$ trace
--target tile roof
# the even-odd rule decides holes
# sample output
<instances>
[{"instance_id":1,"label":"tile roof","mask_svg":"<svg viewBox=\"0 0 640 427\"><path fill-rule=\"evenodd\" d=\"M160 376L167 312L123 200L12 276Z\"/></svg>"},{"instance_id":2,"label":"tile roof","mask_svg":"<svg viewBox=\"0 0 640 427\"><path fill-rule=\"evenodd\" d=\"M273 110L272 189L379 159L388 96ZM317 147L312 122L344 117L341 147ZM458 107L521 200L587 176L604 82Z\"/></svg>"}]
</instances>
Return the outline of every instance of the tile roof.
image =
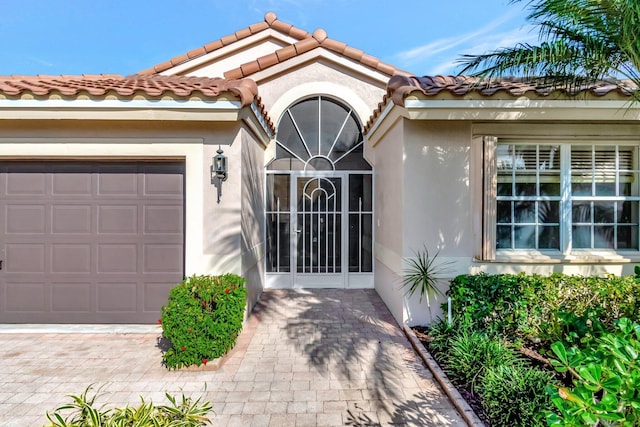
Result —
<instances>
[{"instance_id":1,"label":"tile roof","mask_svg":"<svg viewBox=\"0 0 640 427\"><path fill-rule=\"evenodd\" d=\"M127 99L139 95L151 98L157 98L168 95L180 98L200 97L209 100L214 100L225 94L229 94L238 99L244 108L254 103L265 120L269 128L275 129L258 94L258 89L256 83L250 79L238 80L215 78L176 76L123 76L115 74L84 75L66 75L54 76L46 75L24 76L17 75L7 76L0 76L0 94L9 97L20 97L27 94L46 97L56 94L66 97L75 97L84 93L97 97L101 97L111 94L115 94L119 97Z\"/></svg>"},{"instance_id":2,"label":"tile roof","mask_svg":"<svg viewBox=\"0 0 640 427\"><path fill-rule=\"evenodd\" d=\"M52 76L46 75L24 76L17 75L7 76L0 76L0 93L9 96L18 96L28 93L39 96L48 96L55 92L63 96L75 96L83 92L99 97L111 92L123 97L129 97L139 94L151 97L157 97L167 94L179 97L188 97L199 94L207 98L216 98L227 91L240 100L243 106L251 104L257 96L257 86L252 80L230 80L218 78L171 76L133 76L125 77L120 75L106 74L99 75L68 75Z\"/></svg>"},{"instance_id":3,"label":"tile roof","mask_svg":"<svg viewBox=\"0 0 640 427\"><path fill-rule=\"evenodd\" d=\"M278 20L276 14L268 11L265 15L263 22L252 25L231 35L227 36L164 62L148 69L139 72L140 75L150 75L160 73L198 57L270 28L299 40L293 44L277 50L273 53L256 59L224 73L225 78L237 79L245 77L262 70L319 47L335 52L389 76L396 74L409 75L408 73L346 44L329 38L324 30L318 29L311 34L290 24Z\"/></svg>"},{"instance_id":4,"label":"tile roof","mask_svg":"<svg viewBox=\"0 0 640 427\"><path fill-rule=\"evenodd\" d=\"M391 77L387 85L387 93L364 128L369 129L388 103L392 102L396 105L404 105L405 98L413 93L418 93L428 97L435 97L442 94L448 94L460 97L471 94L476 94L487 98L499 93L505 93L512 96L521 96L528 93L537 96L548 96L554 93L563 93L572 96L582 93L589 93L596 96L604 96L611 93L617 93L623 96L631 97L638 88L630 80L608 81L601 81L594 84L562 89L554 89L550 85L514 77L484 81L476 77L464 76L426 76L422 77L398 75Z\"/></svg>"}]
</instances>

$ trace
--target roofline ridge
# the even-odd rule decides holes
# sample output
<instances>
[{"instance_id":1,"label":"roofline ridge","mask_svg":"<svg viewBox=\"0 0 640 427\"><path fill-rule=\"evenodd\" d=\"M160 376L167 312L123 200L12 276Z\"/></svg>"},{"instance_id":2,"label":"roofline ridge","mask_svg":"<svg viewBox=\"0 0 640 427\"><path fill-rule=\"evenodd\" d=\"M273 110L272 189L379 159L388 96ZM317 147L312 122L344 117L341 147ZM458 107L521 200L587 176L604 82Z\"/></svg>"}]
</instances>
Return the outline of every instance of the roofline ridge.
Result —
<instances>
[{"instance_id":1,"label":"roofline ridge","mask_svg":"<svg viewBox=\"0 0 640 427\"><path fill-rule=\"evenodd\" d=\"M281 33L299 40L303 40L312 37L310 33L291 24L279 20L274 12L269 11L265 14L262 22L255 23L236 31L232 34L227 35L201 46L146 69L138 72L137 75L151 75L158 74L196 58L200 57L241 40L268 29L272 29Z\"/></svg>"},{"instance_id":2,"label":"roofline ridge","mask_svg":"<svg viewBox=\"0 0 640 427\"><path fill-rule=\"evenodd\" d=\"M329 37L324 29L318 28L308 38L302 39L295 43L281 48L271 53L242 64L239 66L224 73L225 78L239 79L240 78L247 78L256 72L265 70L271 67L284 62L293 57L298 56L318 48L323 48L336 53L389 76L411 76L411 73L407 72L381 60L377 57L370 55L363 51L338 40L333 39Z\"/></svg>"}]
</instances>

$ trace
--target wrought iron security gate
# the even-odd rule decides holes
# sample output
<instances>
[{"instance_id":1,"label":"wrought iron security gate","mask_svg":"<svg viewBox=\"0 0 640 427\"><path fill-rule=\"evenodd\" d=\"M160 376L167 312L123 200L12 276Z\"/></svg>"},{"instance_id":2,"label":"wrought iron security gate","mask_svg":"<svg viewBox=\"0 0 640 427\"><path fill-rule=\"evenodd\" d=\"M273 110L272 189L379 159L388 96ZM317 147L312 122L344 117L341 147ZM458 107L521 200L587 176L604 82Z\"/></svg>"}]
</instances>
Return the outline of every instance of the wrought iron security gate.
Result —
<instances>
[{"instance_id":1,"label":"wrought iron security gate","mask_svg":"<svg viewBox=\"0 0 640 427\"><path fill-rule=\"evenodd\" d=\"M275 159L266 167L266 286L274 288L306 287L313 288L373 287L373 172L363 155L363 139L361 127L352 110L335 100L322 96L317 96L300 101L289 108L280 120L277 131Z\"/></svg>"}]
</instances>

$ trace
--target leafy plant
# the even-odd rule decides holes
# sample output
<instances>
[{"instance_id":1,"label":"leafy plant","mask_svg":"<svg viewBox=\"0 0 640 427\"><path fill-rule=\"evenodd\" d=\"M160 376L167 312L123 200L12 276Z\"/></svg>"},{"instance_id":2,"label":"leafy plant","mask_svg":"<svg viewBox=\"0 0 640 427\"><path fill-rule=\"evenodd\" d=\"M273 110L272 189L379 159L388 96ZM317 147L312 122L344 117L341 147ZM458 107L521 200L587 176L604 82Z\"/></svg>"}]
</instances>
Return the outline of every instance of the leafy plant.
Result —
<instances>
[{"instance_id":1,"label":"leafy plant","mask_svg":"<svg viewBox=\"0 0 640 427\"><path fill-rule=\"evenodd\" d=\"M545 425L545 412L552 408L551 398L545 392L545 387L552 382L552 373L519 364L514 365L503 365L487 368L477 387L477 391L480 397L483 408L490 420L493 427L532 427Z\"/></svg>"},{"instance_id":2,"label":"leafy plant","mask_svg":"<svg viewBox=\"0 0 640 427\"><path fill-rule=\"evenodd\" d=\"M496 275L478 274L474 275L460 275L453 279L447 294L451 297L456 321L464 318L475 328L489 330L509 337L511 341L527 339L549 343L560 340L571 342L589 338L600 331L593 330L593 325L602 324L608 329L612 329L614 321L622 317L638 320L640 313L640 282L633 276L620 277L611 275L602 277L589 277L554 274L549 276L518 274L500 274Z\"/></svg>"},{"instance_id":3,"label":"leafy plant","mask_svg":"<svg viewBox=\"0 0 640 427\"><path fill-rule=\"evenodd\" d=\"M437 263L436 261L440 251L431 257L426 246L422 249L414 252L414 257L406 258L405 261L408 265L403 271L402 287L407 289L405 295L412 295L419 291L419 300L421 304L424 298L430 309L430 297L443 294L438 287L438 282L443 279L443 274L445 274L448 267L453 262Z\"/></svg>"},{"instance_id":4,"label":"leafy plant","mask_svg":"<svg viewBox=\"0 0 640 427\"><path fill-rule=\"evenodd\" d=\"M640 11L637 1L619 0L527 0L529 14L526 19L539 29L540 44L534 45L520 43L513 47L501 48L483 55L464 55L461 61L465 66L460 73L472 72L490 79L515 75L549 85L555 88L581 89L586 84L592 84L600 80L608 80L615 76L630 79L636 87L640 86L640 46L637 42ZM635 88L633 94L636 101L640 100L640 92Z\"/></svg>"},{"instance_id":5,"label":"leafy plant","mask_svg":"<svg viewBox=\"0 0 640 427\"><path fill-rule=\"evenodd\" d=\"M488 369L519 365L523 362L513 349L509 348L503 340L489 337L486 333L473 330L462 330L449 341L449 347L443 357L447 370L447 374L473 391Z\"/></svg>"},{"instance_id":6,"label":"leafy plant","mask_svg":"<svg viewBox=\"0 0 640 427\"><path fill-rule=\"evenodd\" d=\"M200 398L194 400L182 394L180 401L168 393L164 394L169 401L170 405L155 406L152 402L146 402L141 396L141 404L137 407L127 406L123 408L104 409L104 406L95 407L99 391L90 396L93 386L89 386L79 395L68 395L73 401L69 404L60 406L52 413L47 412L47 418L50 424L44 427L194 427L203 426L211 422L207 417L212 408L211 402L201 402Z\"/></svg>"},{"instance_id":7,"label":"leafy plant","mask_svg":"<svg viewBox=\"0 0 640 427\"><path fill-rule=\"evenodd\" d=\"M640 424L640 324L624 318L617 321L615 332L607 332L596 338L594 347L580 348L575 346L568 348L561 342L554 343L551 347L557 359L551 360L557 372L569 372L573 379L574 388L557 386L546 388L559 412L549 412L547 416L548 426L636 426Z\"/></svg>"},{"instance_id":8,"label":"leafy plant","mask_svg":"<svg viewBox=\"0 0 640 427\"><path fill-rule=\"evenodd\" d=\"M185 366L206 364L210 360L221 357L233 347L242 328L246 303L247 290L244 286L245 279L232 273L220 276L190 276L170 291L168 303L162 307L162 316L161 321L164 337L170 341L171 347L163 353L163 361L168 368L179 368Z\"/></svg>"}]
</instances>

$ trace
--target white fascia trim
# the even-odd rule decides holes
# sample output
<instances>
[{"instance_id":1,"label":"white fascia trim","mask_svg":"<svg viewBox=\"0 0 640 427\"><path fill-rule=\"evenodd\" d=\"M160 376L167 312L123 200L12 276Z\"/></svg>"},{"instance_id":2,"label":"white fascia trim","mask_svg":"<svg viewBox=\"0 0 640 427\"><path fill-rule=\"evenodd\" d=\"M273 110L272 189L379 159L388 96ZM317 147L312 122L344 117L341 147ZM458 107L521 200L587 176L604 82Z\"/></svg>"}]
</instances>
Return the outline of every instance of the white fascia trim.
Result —
<instances>
[{"instance_id":1,"label":"white fascia trim","mask_svg":"<svg viewBox=\"0 0 640 427\"><path fill-rule=\"evenodd\" d=\"M587 108L591 109L598 108L623 109L628 109L632 101L598 100L548 100L530 99L525 97L521 97L513 100L485 100L481 99L465 100L419 100L411 99L405 100L405 108L431 108L480 109L492 108L493 109L514 109L512 108L543 109L574 108Z\"/></svg>"},{"instance_id":2,"label":"white fascia trim","mask_svg":"<svg viewBox=\"0 0 640 427\"><path fill-rule=\"evenodd\" d=\"M158 74L161 75L176 75L182 73L189 73L195 68L212 62L218 58L222 58L230 56L235 52L242 50L246 47L252 46L264 40L271 38L276 39L286 45L291 45L300 40L287 36L271 28L265 30L245 38L237 41L213 51L186 61L180 64L174 66Z\"/></svg>"},{"instance_id":3,"label":"white fascia trim","mask_svg":"<svg viewBox=\"0 0 640 427\"><path fill-rule=\"evenodd\" d=\"M389 102L382 111L381 113L376 119L374 123L371 127L367 132L367 135L371 135L375 133L375 132L390 112L394 107L395 105L391 102Z\"/></svg>"},{"instance_id":4,"label":"white fascia trim","mask_svg":"<svg viewBox=\"0 0 640 427\"><path fill-rule=\"evenodd\" d=\"M252 104L251 102L251 110L254 116L264 131L266 135L270 138L272 138L275 136L272 132L272 131L269 127L263 115L258 107L254 101Z\"/></svg>"},{"instance_id":5,"label":"white fascia trim","mask_svg":"<svg viewBox=\"0 0 640 427\"><path fill-rule=\"evenodd\" d=\"M340 65L364 76L379 84L381 88L385 88L389 80L390 76L376 70L369 68L363 64L320 46L309 51L297 56L291 58L250 75L246 77L251 79L260 85L264 81L271 79L274 75L278 75L282 74L287 70L301 66L311 62L317 58L321 58L331 63Z\"/></svg>"},{"instance_id":6,"label":"white fascia trim","mask_svg":"<svg viewBox=\"0 0 640 427\"><path fill-rule=\"evenodd\" d=\"M515 122L527 120L536 121L560 121L564 120L581 121L605 121L610 120L634 122L640 120L640 109L632 105L630 101L608 100L544 100L521 97L513 100L491 100L473 99L461 100L437 99L419 100L411 99L405 100L405 105L409 118L415 120L457 120Z\"/></svg>"},{"instance_id":7,"label":"white fascia trim","mask_svg":"<svg viewBox=\"0 0 640 427\"><path fill-rule=\"evenodd\" d=\"M11 100L5 99L0 99L0 109L14 109L18 108L37 109L43 108L46 109L56 108L63 109L166 109L209 110L238 110L242 108L240 101L229 101L225 100L219 101L197 100L88 100L69 100L57 99L53 100L49 99L42 100L26 99Z\"/></svg>"}]
</instances>

